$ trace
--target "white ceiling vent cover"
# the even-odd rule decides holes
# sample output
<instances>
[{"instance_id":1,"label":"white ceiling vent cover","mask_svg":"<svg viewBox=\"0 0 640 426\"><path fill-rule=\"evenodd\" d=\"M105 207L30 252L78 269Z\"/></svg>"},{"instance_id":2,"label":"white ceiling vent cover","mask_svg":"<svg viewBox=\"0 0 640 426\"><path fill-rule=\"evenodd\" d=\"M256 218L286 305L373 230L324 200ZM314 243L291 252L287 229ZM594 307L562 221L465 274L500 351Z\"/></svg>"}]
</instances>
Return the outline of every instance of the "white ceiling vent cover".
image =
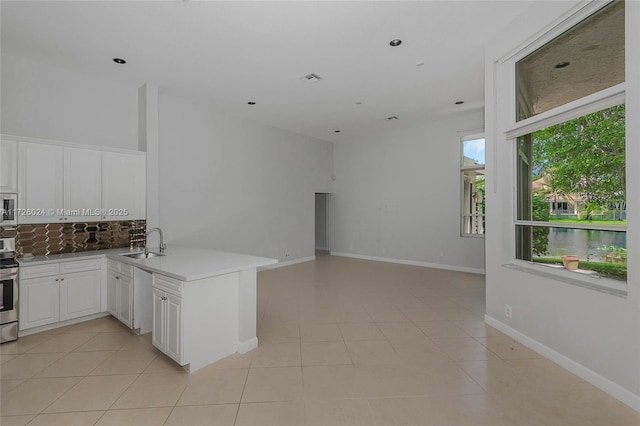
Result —
<instances>
[{"instance_id":1,"label":"white ceiling vent cover","mask_svg":"<svg viewBox=\"0 0 640 426\"><path fill-rule=\"evenodd\" d=\"M301 78L303 79L302 80L307 82L310 83L315 83L321 80L321 77L316 74L312 73L310 73Z\"/></svg>"}]
</instances>

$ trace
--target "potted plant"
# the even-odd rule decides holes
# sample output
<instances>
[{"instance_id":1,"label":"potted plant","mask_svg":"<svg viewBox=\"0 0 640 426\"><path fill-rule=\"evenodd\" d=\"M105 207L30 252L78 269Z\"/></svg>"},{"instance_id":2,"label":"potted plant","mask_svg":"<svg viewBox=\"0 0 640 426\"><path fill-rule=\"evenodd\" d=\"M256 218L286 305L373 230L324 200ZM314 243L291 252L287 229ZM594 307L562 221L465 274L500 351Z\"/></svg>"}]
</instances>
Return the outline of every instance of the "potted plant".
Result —
<instances>
[{"instance_id":1,"label":"potted plant","mask_svg":"<svg viewBox=\"0 0 640 426\"><path fill-rule=\"evenodd\" d=\"M562 255L561 258L565 269L570 270L576 270L578 267L579 261L579 257L574 255Z\"/></svg>"},{"instance_id":2,"label":"potted plant","mask_svg":"<svg viewBox=\"0 0 640 426\"><path fill-rule=\"evenodd\" d=\"M626 248L614 246L615 245L603 245L598 249L605 252L605 262L609 263L622 264L627 264L627 252Z\"/></svg>"}]
</instances>

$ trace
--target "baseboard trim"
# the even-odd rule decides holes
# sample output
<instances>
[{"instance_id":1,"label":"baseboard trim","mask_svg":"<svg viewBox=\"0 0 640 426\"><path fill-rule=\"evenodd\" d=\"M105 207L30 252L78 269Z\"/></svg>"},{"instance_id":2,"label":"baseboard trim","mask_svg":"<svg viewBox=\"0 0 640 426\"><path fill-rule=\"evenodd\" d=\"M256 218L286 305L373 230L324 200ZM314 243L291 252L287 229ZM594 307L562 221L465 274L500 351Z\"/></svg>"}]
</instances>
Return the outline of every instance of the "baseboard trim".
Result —
<instances>
[{"instance_id":1,"label":"baseboard trim","mask_svg":"<svg viewBox=\"0 0 640 426\"><path fill-rule=\"evenodd\" d=\"M478 268L473 268L451 265L432 263L417 261L391 258L379 257L349 253L331 251L330 255L360 259L407 265L424 267L448 270L478 274L484 275L486 270Z\"/></svg>"},{"instance_id":2,"label":"baseboard trim","mask_svg":"<svg viewBox=\"0 0 640 426\"><path fill-rule=\"evenodd\" d=\"M258 347L258 341L257 337L255 337L242 342L238 341L237 351L241 354L243 354L248 352Z\"/></svg>"},{"instance_id":3,"label":"baseboard trim","mask_svg":"<svg viewBox=\"0 0 640 426\"><path fill-rule=\"evenodd\" d=\"M637 411L640 412L640 396L624 388L601 375L545 345L529 337L492 317L485 315L485 323L497 329L522 344L537 352L595 386L615 398Z\"/></svg>"},{"instance_id":4,"label":"baseboard trim","mask_svg":"<svg viewBox=\"0 0 640 426\"><path fill-rule=\"evenodd\" d=\"M274 269L282 267L289 266L296 264L315 260L317 258L314 256L310 256L308 257L300 258L274 264L261 267L258 268L258 271L266 270L270 269Z\"/></svg>"},{"instance_id":5,"label":"baseboard trim","mask_svg":"<svg viewBox=\"0 0 640 426\"><path fill-rule=\"evenodd\" d=\"M111 315L107 312L102 312L98 313L69 320L57 322L50 324L45 325L31 328L24 330L20 330L18 334L20 338L23 337L44 331L47 331L66 326L76 324L94 319L105 317Z\"/></svg>"}]
</instances>

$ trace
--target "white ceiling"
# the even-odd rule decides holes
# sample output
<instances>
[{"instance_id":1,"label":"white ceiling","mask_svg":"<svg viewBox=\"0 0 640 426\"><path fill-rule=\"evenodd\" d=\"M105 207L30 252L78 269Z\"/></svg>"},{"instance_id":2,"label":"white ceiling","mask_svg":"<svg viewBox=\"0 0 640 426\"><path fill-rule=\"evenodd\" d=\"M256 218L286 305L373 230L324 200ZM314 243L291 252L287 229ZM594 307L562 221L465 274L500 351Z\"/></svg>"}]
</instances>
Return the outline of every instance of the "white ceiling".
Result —
<instances>
[{"instance_id":1,"label":"white ceiling","mask_svg":"<svg viewBox=\"0 0 640 426\"><path fill-rule=\"evenodd\" d=\"M139 86L145 83L157 84L164 92L205 102L224 112L303 134L329 140L339 140L359 133L411 126L460 111L478 110L483 107L484 44L528 7L533 1L361 1L351 2L335 1L243 2L156 1L52 2L1 1L2 51L96 76ZM300 79L311 72L323 78L312 85ZM396 38L404 40L399 47L389 47L389 41ZM111 60L115 57L127 59L127 65L117 65ZM384 120L390 116L398 116L399 120ZM465 100L463 105L454 105L457 100Z\"/></svg>"}]
</instances>

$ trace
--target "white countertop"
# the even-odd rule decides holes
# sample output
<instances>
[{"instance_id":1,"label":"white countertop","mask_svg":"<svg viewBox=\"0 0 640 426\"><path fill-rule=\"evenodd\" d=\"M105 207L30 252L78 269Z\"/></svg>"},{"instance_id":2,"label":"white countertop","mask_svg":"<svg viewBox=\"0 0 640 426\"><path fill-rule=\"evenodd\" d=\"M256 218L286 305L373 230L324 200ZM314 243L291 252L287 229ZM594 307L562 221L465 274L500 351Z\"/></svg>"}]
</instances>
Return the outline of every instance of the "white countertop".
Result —
<instances>
[{"instance_id":1,"label":"white countertop","mask_svg":"<svg viewBox=\"0 0 640 426\"><path fill-rule=\"evenodd\" d=\"M191 281L235 272L246 269L250 269L277 263L277 259L266 258L220 251L174 246L169 246L165 252L165 256L160 256L143 259L135 259L117 254L109 254L108 258L121 261L151 272L156 272L183 281Z\"/></svg>"},{"instance_id":2,"label":"white countertop","mask_svg":"<svg viewBox=\"0 0 640 426\"><path fill-rule=\"evenodd\" d=\"M72 253L55 254L44 256L22 256L17 259L21 266L33 266L47 263L52 261L59 262L79 260L84 260L94 258L100 258L112 254L126 254L139 252L144 250L140 248L131 249L127 248L120 248L118 249L96 250Z\"/></svg>"},{"instance_id":3,"label":"white countertop","mask_svg":"<svg viewBox=\"0 0 640 426\"><path fill-rule=\"evenodd\" d=\"M169 245L163 256L141 259L134 259L122 255L142 251L139 249L131 250L127 248L52 255L48 256L27 257L19 258L20 266L31 266L53 261L59 262L64 261L83 260L103 256L135 266L147 271L162 274L183 281L192 281L210 277L232 273L247 269L251 269L278 263L277 259L252 256L227 252Z\"/></svg>"}]
</instances>

